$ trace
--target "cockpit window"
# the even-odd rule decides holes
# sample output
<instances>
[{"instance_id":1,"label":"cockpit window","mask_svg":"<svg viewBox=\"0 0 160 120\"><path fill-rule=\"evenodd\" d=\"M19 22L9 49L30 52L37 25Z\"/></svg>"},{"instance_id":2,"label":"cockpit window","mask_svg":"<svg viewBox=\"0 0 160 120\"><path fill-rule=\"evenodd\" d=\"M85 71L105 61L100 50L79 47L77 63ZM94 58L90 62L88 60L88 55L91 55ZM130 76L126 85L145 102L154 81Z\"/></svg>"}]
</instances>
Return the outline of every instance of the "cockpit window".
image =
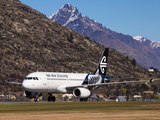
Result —
<instances>
[{"instance_id":1,"label":"cockpit window","mask_svg":"<svg viewBox=\"0 0 160 120\"><path fill-rule=\"evenodd\" d=\"M25 80L38 80L38 78L36 77L26 77Z\"/></svg>"},{"instance_id":2,"label":"cockpit window","mask_svg":"<svg viewBox=\"0 0 160 120\"><path fill-rule=\"evenodd\" d=\"M32 77L28 77L28 80L32 80Z\"/></svg>"}]
</instances>

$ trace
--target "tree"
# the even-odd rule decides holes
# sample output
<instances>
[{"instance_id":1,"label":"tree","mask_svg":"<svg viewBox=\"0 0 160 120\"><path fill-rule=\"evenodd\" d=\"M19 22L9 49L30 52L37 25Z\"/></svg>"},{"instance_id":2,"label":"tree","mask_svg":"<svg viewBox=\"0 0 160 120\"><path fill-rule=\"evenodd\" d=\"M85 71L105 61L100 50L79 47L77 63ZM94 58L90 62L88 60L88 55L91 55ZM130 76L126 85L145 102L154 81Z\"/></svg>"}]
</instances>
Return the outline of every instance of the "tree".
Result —
<instances>
[{"instance_id":1,"label":"tree","mask_svg":"<svg viewBox=\"0 0 160 120\"><path fill-rule=\"evenodd\" d=\"M160 71L156 68L152 67L149 69L154 69L154 72L158 72Z\"/></svg>"},{"instance_id":2,"label":"tree","mask_svg":"<svg viewBox=\"0 0 160 120\"><path fill-rule=\"evenodd\" d=\"M126 88L122 88L120 93L123 94L127 95L126 94L127 90Z\"/></svg>"},{"instance_id":3,"label":"tree","mask_svg":"<svg viewBox=\"0 0 160 120\"><path fill-rule=\"evenodd\" d=\"M154 91L158 90L157 86L155 85L151 85L152 90Z\"/></svg>"},{"instance_id":4,"label":"tree","mask_svg":"<svg viewBox=\"0 0 160 120\"><path fill-rule=\"evenodd\" d=\"M72 43L73 43L73 37L72 32L68 37L67 35L67 40Z\"/></svg>"},{"instance_id":5,"label":"tree","mask_svg":"<svg viewBox=\"0 0 160 120\"><path fill-rule=\"evenodd\" d=\"M130 57L126 56L126 59L129 60L129 58Z\"/></svg>"},{"instance_id":6,"label":"tree","mask_svg":"<svg viewBox=\"0 0 160 120\"><path fill-rule=\"evenodd\" d=\"M136 62L135 57L132 61L132 65L136 66Z\"/></svg>"},{"instance_id":7,"label":"tree","mask_svg":"<svg viewBox=\"0 0 160 120\"><path fill-rule=\"evenodd\" d=\"M135 86L137 93L140 92L140 86L141 85L137 84Z\"/></svg>"},{"instance_id":8,"label":"tree","mask_svg":"<svg viewBox=\"0 0 160 120\"><path fill-rule=\"evenodd\" d=\"M156 68L154 68L154 70L156 73L160 71Z\"/></svg>"},{"instance_id":9,"label":"tree","mask_svg":"<svg viewBox=\"0 0 160 120\"><path fill-rule=\"evenodd\" d=\"M159 99L159 96L155 94L153 94L153 99Z\"/></svg>"},{"instance_id":10,"label":"tree","mask_svg":"<svg viewBox=\"0 0 160 120\"><path fill-rule=\"evenodd\" d=\"M142 84L140 88L141 88L142 91L147 91L149 88L146 84Z\"/></svg>"},{"instance_id":11,"label":"tree","mask_svg":"<svg viewBox=\"0 0 160 120\"><path fill-rule=\"evenodd\" d=\"M150 67L150 69L155 69L152 67Z\"/></svg>"},{"instance_id":12,"label":"tree","mask_svg":"<svg viewBox=\"0 0 160 120\"><path fill-rule=\"evenodd\" d=\"M119 92L120 93L118 88L115 89L117 90L113 93L117 96L119 96Z\"/></svg>"}]
</instances>

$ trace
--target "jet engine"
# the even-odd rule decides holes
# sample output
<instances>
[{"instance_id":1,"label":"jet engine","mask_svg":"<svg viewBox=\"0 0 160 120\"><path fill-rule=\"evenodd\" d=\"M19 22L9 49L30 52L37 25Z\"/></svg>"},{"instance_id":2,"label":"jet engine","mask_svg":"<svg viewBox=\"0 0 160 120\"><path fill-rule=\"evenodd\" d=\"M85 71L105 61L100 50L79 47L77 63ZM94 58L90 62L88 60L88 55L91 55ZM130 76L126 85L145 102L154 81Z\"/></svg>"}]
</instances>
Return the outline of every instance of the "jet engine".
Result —
<instances>
[{"instance_id":1,"label":"jet engine","mask_svg":"<svg viewBox=\"0 0 160 120\"><path fill-rule=\"evenodd\" d=\"M85 98L89 97L91 94L90 90L89 90L85 88L75 88L73 91L73 95L76 97Z\"/></svg>"},{"instance_id":2,"label":"jet engine","mask_svg":"<svg viewBox=\"0 0 160 120\"><path fill-rule=\"evenodd\" d=\"M43 93L38 93L26 91L24 92L24 96L26 96L28 98L35 98L43 95L41 94Z\"/></svg>"}]
</instances>

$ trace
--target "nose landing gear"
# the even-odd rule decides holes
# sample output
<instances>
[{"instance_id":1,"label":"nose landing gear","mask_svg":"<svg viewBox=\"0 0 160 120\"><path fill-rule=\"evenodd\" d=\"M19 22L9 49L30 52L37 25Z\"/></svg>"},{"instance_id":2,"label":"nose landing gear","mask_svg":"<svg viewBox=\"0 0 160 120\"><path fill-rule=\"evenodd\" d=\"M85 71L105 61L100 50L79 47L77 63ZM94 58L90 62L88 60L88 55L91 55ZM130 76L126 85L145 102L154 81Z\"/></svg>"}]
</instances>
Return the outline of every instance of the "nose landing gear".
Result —
<instances>
[{"instance_id":1,"label":"nose landing gear","mask_svg":"<svg viewBox=\"0 0 160 120\"><path fill-rule=\"evenodd\" d=\"M34 97L34 102L39 102L39 98L37 94L35 98Z\"/></svg>"},{"instance_id":2,"label":"nose landing gear","mask_svg":"<svg viewBox=\"0 0 160 120\"><path fill-rule=\"evenodd\" d=\"M35 98L34 101L35 102L39 102L39 99Z\"/></svg>"}]
</instances>

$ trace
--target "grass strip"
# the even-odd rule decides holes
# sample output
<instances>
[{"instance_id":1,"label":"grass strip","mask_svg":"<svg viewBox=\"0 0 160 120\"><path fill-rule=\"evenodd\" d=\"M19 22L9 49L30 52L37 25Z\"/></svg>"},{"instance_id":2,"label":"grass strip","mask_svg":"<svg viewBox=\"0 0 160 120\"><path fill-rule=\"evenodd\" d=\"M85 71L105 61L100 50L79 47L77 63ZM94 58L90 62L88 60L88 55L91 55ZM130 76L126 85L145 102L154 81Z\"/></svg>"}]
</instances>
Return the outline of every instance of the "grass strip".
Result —
<instances>
[{"instance_id":1,"label":"grass strip","mask_svg":"<svg viewBox=\"0 0 160 120\"><path fill-rule=\"evenodd\" d=\"M8 104L1 104L0 107L0 113L7 113L24 112L31 112L52 111L103 111L118 110L160 110L160 102L64 102L60 103L32 103Z\"/></svg>"}]
</instances>

